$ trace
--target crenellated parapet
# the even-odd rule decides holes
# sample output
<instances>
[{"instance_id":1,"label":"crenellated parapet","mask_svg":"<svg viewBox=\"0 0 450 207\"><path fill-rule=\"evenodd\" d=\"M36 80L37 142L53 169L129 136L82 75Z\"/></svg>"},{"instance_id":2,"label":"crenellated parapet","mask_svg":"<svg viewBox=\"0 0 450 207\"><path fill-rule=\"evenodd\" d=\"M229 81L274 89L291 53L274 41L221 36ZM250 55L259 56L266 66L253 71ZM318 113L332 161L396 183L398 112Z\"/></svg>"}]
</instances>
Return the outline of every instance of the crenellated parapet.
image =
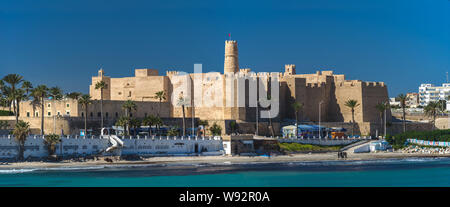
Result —
<instances>
[{"instance_id":1,"label":"crenellated parapet","mask_svg":"<svg viewBox=\"0 0 450 207\"><path fill-rule=\"evenodd\" d=\"M307 90L309 88L317 88L326 87L326 83L324 82L320 82L322 83L307 83L306 86Z\"/></svg>"},{"instance_id":2,"label":"crenellated parapet","mask_svg":"<svg viewBox=\"0 0 450 207\"><path fill-rule=\"evenodd\" d=\"M364 86L367 87L384 87L386 86L384 82L364 82Z\"/></svg>"},{"instance_id":3,"label":"crenellated parapet","mask_svg":"<svg viewBox=\"0 0 450 207\"><path fill-rule=\"evenodd\" d=\"M174 76L179 74L179 71L166 71L166 76Z\"/></svg>"}]
</instances>

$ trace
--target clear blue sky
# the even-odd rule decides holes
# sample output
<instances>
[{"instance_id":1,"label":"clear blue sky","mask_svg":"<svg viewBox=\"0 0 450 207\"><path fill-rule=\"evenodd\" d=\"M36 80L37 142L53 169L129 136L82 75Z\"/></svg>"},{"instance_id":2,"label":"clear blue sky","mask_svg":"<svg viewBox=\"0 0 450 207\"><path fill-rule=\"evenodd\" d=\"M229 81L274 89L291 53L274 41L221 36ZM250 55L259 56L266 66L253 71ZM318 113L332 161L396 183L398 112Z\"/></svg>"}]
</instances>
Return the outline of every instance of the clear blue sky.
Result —
<instances>
[{"instance_id":1,"label":"clear blue sky","mask_svg":"<svg viewBox=\"0 0 450 207\"><path fill-rule=\"evenodd\" d=\"M96 75L98 68L103 67L108 75L113 77L132 76L134 68L157 68L162 75L167 70L180 70L192 73L194 63L203 63L205 71L223 71L224 43L228 33L239 43L240 67L250 67L255 72L272 71L282 71L285 64L297 64L297 73L312 73L318 70L333 70L346 75L348 79L357 79L369 81L384 81L388 86L390 96L417 90L420 83L427 82L438 84L446 81L445 72L450 70L450 0L340 0L276 1L173 1L108 1L80 0L74 1L0 0L0 76L10 73L19 73L36 85L44 83L50 86L59 86L66 91L88 92L91 76Z\"/></svg>"}]
</instances>

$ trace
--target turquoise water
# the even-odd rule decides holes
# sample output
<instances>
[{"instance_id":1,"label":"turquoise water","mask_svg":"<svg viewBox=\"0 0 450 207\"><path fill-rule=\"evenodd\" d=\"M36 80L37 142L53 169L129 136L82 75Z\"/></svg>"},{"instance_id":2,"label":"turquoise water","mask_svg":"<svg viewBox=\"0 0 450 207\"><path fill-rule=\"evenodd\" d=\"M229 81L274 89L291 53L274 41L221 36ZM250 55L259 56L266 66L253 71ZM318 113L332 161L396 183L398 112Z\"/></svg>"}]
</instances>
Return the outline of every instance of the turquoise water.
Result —
<instances>
[{"instance_id":1,"label":"turquoise water","mask_svg":"<svg viewBox=\"0 0 450 207\"><path fill-rule=\"evenodd\" d=\"M212 164L155 165L137 166L130 165L126 166L101 166L77 168L27 169L23 170L5 169L0 170L0 186L158 186L163 187L172 186L191 187L198 186L202 187L219 186L248 186L252 187L259 186L286 187L310 187L321 186L325 187L346 186L356 187L365 186L413 186L417 187L428 186L450 186L450 158L411 158L410 159L370 161L335 161L278 163L257 164L253 163L239 164L220 163Z\"/></svg>"}]
</instances>

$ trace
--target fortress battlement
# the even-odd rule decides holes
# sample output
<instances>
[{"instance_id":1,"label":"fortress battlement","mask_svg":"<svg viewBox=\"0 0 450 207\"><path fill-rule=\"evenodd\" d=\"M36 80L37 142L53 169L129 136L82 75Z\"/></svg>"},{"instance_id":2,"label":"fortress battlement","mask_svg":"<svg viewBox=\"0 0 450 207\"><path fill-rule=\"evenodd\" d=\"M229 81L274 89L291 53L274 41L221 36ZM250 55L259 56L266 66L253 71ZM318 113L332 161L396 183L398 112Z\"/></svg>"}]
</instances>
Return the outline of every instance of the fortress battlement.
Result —
<instances>
[{"instance_id":1,"label":"fortress battlement","mask_svg":"<svg viewBox=\"0 0 450 207\"><path fill-rule=\"evenodd\" d=\"M166 76L172 76L180 74L179 73L179 71L166 71Z\"/></svg>"},{"instance_id":2,"label":"fortress battlement","mask_svg":"<svg viewBox=\"0 0 450 207\"><path fill-rule=\"evenodd\" d=\"M364 82L364 86L369 87L385 87L385 86L384 82L372 82L366 81L368 82Z\"/></svg>"},{"instance_id":3,"label":"fortress battlement","mask_svg":"<svg viewBox=\"0 0 450 207\"><path fill-rule=\"evenodd\" d=\"M308 88L320 88L325 86L327 84L323 82L320 83L307 83L306 86Z\"/></svg>"},{"instance_id":4,"label":"fortress battlement","mask_svg":"<svg viewBox=\"0 0 450 207\"><path fill-rule=\"evenodd\" d=\"M357 86L361 87L363 83L362 82L361 80L346 80L338 84L337 85L337 86L344 87L359 87Z\"/></svg>"}]
</instances>

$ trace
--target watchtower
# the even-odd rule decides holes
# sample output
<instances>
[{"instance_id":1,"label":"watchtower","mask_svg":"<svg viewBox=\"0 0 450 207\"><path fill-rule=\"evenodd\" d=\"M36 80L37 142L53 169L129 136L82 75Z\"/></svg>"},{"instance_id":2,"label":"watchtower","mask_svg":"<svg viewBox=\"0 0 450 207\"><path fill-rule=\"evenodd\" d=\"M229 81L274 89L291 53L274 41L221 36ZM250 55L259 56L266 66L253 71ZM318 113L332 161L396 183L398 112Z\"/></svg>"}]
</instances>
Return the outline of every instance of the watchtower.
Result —
<instances>
[{"instance_id":1,"label":"watchtower","mask_svg":"<svg viewBox=\"0 0 450 207\"><path fill-rule=\"evenodd\" d=\"M226 40L225 43L225 54L224 69L224 73L235 73L239 71L238 51L237 42L238 41L230 40Z\"/></svg>"}]
</instances>

